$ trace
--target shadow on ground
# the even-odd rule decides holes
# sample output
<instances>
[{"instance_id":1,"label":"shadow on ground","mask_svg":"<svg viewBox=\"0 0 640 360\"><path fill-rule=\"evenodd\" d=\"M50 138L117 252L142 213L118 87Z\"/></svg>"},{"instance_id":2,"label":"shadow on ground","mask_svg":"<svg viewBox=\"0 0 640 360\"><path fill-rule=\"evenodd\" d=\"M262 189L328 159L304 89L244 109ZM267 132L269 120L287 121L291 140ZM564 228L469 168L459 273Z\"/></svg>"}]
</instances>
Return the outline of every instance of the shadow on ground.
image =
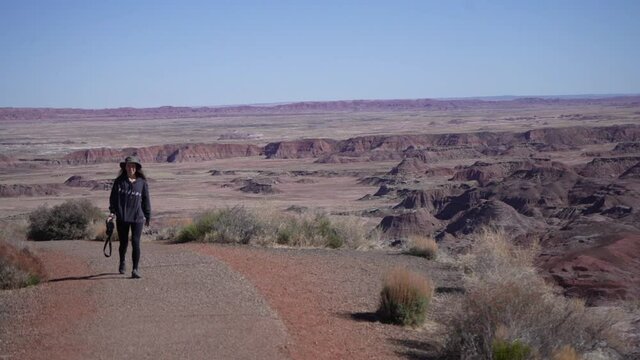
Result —
<instances>
[{"instance_id":1,"label":"shadow on ground","mask_svg":"<svg viewBox=\"0 0 640 360\"><path fill-rule=\"evenodd\" d=\"M400 357L406 359L412 359L435 360L440 359L439 349L433 342L427 341L400 339L390 339L390 343L395 347L395 353ZM376 312L357 312L353 313L349 312L337 313L340 317L360 322L368 322L372 323L377 322L382 322L380 318Z\"/></svg>"},{"instance_id":2,"label":"shadow on ground","mask_svg":"<svg viewBox=\"0 0 640 360\"><path fill-rule=\"evenodd\" d=\"M76 276L57 278L48 280L47 282L60 282L64 281L83 280L96 280L119 279L127 279L123 275L116 272L117 273L103 273L85 276Z\"/></svg>"},{"instance_id":3,"label":"shadow on ground","mask_svg":"<svg viewBox=\"0 0 640 360\"><path fill-rule=\"evenodd\" d=\"M392 339L391 343L398 347L399 349L395 351L397 355L403 358L408 359L412 359L435 360L440 358L438 354L438 350L436 346L431 343L427 341L410 340L400 339Z\"/></svg>"},{"instance_id":4,"label":"shadow on ground","mask_svg":"<svg viewBox=\"0 0 640 360\"><path fill-rule=\"evenodd\" d=\"M376 312L358 312L354 313L350 312L341 312L336 314L343 319L354 320L360 322L381 322Z\"/></svg>"}]
</instances>

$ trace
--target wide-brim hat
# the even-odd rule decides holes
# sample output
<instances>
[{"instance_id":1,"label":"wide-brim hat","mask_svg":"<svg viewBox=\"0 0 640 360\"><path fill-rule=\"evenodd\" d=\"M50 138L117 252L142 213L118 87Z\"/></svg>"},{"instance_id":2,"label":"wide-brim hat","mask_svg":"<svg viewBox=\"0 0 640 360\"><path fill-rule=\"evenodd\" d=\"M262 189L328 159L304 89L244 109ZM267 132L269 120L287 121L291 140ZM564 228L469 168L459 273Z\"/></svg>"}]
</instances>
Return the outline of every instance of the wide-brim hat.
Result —
<instances>
[{"instance_id":1,"label":"wide-brim hat","mask_svg":"<svg viewBox=\"0 0 640 360\"><path fill-rule=\"evenodd\" d=\"M123 169L125 169L127 163L135 163L137 168L137 169L141 169L142 166L138 157L134 156L127 156L123 162L120 162L120 167Z\"/></svg>"}]
</instances>

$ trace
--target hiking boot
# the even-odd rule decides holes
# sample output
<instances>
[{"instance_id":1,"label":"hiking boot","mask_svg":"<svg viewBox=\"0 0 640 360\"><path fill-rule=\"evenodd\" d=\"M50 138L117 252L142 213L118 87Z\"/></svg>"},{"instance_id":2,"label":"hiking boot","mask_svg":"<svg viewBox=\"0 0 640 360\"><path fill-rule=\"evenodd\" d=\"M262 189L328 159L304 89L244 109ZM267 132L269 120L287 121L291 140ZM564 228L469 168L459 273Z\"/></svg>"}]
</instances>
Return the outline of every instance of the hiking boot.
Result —
<instances>
[{"instance_id":1,"label":"hiking boot","mask_svg":"<svg viewBox=\"0 0 640 360\"><path fill-rule=\"evenodd\" d=\"M125 272L125 262L120 262L119 265L119 270L118 270L120 274L124 274Z\"/></svg>"},{"instance_id":2,"label":"hiking boot","mask_svg":"<svg viewBox=\"0 0 640 360\"><path fill-rule=\"evenodd\" d=\"M141 276L138 270L139 269L133 269L131 277L135 279L137 278L141 278Z\"/></svg>"}]
</instances>

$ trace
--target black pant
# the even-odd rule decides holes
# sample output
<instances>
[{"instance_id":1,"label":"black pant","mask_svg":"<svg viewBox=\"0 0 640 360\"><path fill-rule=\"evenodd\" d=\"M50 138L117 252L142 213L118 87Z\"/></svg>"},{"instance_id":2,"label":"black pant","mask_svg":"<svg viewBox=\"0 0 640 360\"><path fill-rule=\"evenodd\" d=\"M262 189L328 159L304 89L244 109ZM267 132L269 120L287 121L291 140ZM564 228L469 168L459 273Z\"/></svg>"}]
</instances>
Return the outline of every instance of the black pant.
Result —
<instances>
[{"instance_id":1,"label":"black pant","mask_svg":"<svg viewBox=\"0 0 640 360\"><path fill-rule=\"evenodd\" d=\"M136 223L116 221L118 235L120 244L119 247L120 262L124 263L128 245L129 233L129 229L131 229L132 256L133 264L133 269L138 269L138 266L140 258L140 240L143 229L144 223Z\"/></svg>"}]
</instances>

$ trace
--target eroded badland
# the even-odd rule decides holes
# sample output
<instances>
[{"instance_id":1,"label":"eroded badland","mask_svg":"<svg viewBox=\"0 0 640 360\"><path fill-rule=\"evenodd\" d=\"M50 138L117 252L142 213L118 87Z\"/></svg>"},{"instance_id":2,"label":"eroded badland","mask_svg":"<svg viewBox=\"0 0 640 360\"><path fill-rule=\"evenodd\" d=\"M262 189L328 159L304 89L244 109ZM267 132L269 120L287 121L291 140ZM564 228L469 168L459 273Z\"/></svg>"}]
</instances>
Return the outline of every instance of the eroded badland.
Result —
<instances>
[{"instance_id":1,"label":"eroded badland","mask_svg":"<svg viewBox=\"0 0 640 360\"><path fill-rule=\"evenodd\" d=\"M475 234L488 225L502 228L516 241L540 240L542 248L539 262L544 271L571 295L583 297L593 303L640 296L640 212L640 97L623 97L602 99L519 99L507 101L449 100L355 101L216 108L174 108L94 110L53 109L0 109L0 216L3 222L23 221L32 210L43 204L55 205L71 198L88 198L106 211L109 185L117 173L118 163L128 154L138 154L150 180L155 228L191 217L206 209L240 205L282 211L323 211L336 216L356 216L370 228L383 230L384 246L400 245L412 232L434 236L442 246L456 252L465 251Z\"/></svg>"}]
</instances>

